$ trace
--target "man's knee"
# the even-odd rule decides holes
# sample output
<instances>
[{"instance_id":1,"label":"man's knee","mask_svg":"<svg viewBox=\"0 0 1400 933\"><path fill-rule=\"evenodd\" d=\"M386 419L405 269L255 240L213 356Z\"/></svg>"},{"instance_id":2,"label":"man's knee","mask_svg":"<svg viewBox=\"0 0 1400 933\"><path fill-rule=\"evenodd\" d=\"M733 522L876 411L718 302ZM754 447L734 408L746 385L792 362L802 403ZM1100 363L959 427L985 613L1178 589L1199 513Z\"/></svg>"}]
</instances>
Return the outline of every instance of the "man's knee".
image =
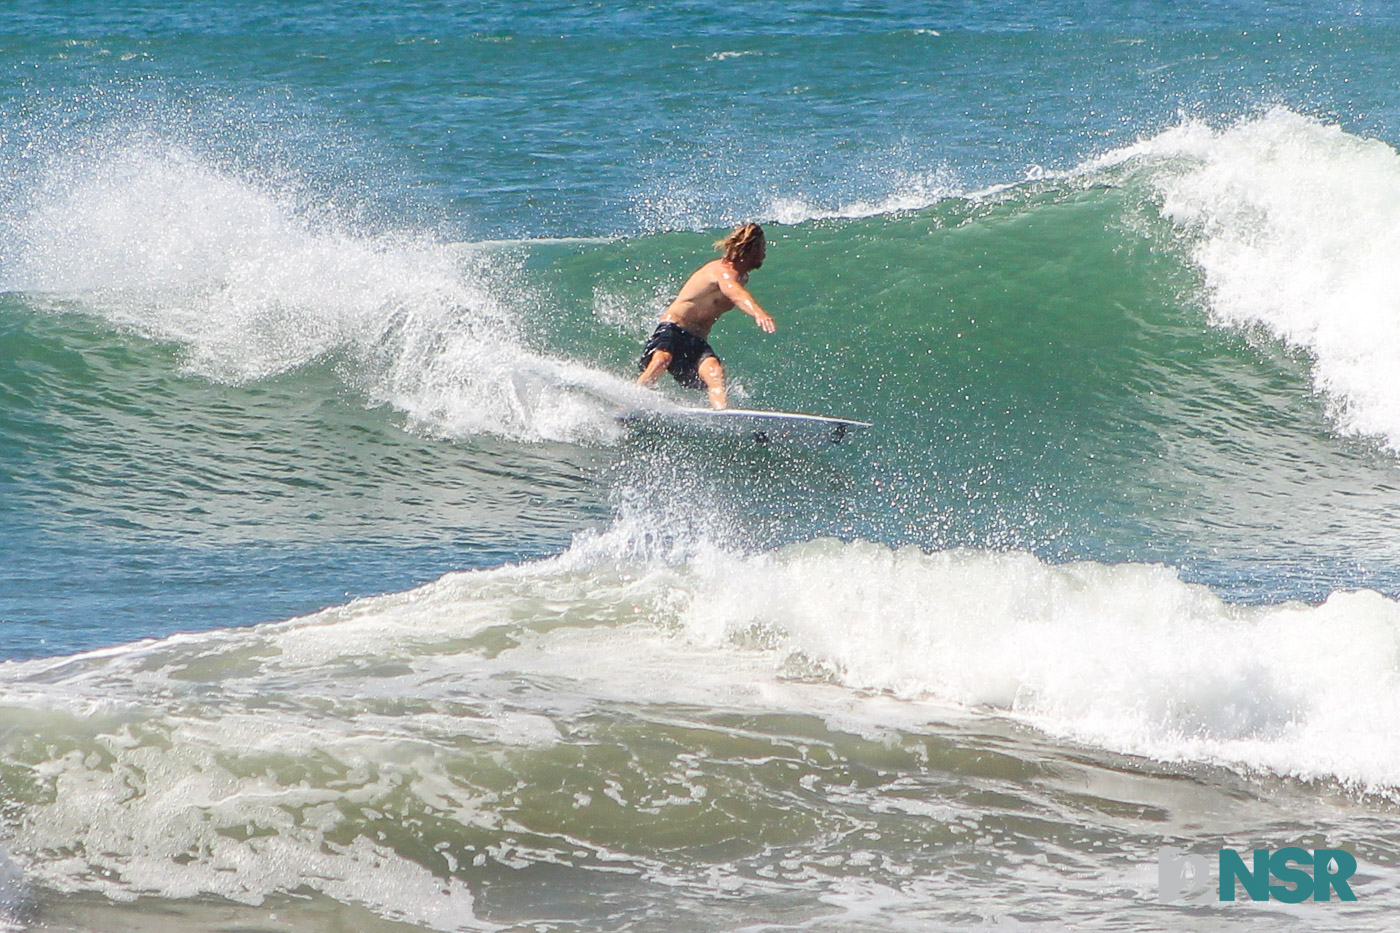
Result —
<instances>
[{"instance_id":1,"label":"man's knee","mask_svg":"<svg viewBox=\"0 0 1400 933\"><path fill-rule=\"evenodd\" d=\"M664 350L655 350L650 356L646 358L641 368L643 373L659 373L669 368L672 358L672 354Z\"/></svg>"},{"instance_id":2,"label":"man's knee","mask_svg":"<svg viewBox=\"0 0 1400 933\"><path fill-rule=\"evenodd\" d=\"M710 356L705 359L699 364L698 371L699 376L708 383L716 381L722 381L724 377L723 367L720 361L717 357Z\"/></svg>"}]
</instances>

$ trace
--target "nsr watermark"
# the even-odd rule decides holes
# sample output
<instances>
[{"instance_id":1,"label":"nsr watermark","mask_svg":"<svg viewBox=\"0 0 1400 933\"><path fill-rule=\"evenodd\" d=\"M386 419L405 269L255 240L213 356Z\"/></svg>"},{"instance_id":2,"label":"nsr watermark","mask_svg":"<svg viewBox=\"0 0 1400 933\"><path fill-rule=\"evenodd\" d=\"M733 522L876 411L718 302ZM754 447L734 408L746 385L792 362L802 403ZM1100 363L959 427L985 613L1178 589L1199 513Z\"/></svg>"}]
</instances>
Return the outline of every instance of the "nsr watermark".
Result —
<instances>
[{"instance_id":1,"label":"nsr watermark","mask_svg":"<svg viewBox=\"0 0 1400 933\"><path fill-rule=\"evenodd\" d=\"M1218 901L1236 901L1237 881L1252 901L1276 900L1287 903L1300 903L1310 898L1315 901L1357 900L1348 881L1358 868L1357 861L1352 854L1340 849L1318 849L1310 851L1299 847L1287 847L1274 850L1254 849L1251 866L1240 853L1230 849L1220 849L1217 856ZM1158 850L1158 898L1161 903L1194 900L1205 893L1209 885L1207 856L1189 853L1167 845Z\"/></svg>"}]
</instances>

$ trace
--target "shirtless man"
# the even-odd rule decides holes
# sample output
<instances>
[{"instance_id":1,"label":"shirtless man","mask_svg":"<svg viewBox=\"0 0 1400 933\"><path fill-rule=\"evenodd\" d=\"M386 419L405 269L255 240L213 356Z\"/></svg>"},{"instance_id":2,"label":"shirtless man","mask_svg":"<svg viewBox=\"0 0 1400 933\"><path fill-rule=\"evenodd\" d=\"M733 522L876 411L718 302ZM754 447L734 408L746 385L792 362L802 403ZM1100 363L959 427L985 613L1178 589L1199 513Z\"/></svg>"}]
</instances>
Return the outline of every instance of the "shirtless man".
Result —
<instances>
[{"instance_id":1,"label":"shirtless man","mask_svg":"<svg viewBox=\"0 0 1400 933\"><path fill-rule=\"evenodd\" d=\"M724 254L722 258L708 262L691 275L662 316L661 322L644 348L639 364L641 372L637 382L644 386L653 386L664 371L669 370L679 383L689 388L706 389L713 409L728 408L723 367L706 340L713 325L727 311L736 307L753 318L764 332L773 333L776 325L772 317L764 311L745 288L750 272L761 266L766 254L766 243L763 231L758 224L748 222L714 244Z\"/></svg>"}]
</instances>

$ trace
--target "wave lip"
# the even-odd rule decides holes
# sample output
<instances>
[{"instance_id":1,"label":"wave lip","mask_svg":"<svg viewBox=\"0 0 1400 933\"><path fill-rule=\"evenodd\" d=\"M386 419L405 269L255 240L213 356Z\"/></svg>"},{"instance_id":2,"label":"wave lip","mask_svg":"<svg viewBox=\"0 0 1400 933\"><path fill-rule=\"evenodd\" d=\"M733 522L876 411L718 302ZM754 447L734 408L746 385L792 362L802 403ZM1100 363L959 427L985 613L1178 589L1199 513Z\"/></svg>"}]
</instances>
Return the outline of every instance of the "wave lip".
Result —
<instances>
[{"instance_id":1,"label":"wave lip","mask_svg":"<svg viewBox=\"0 0 1400 933\"><path fill-rule=\"evenodd\" d=\"M1391 451L1400 447L1400 318L1400 164L1400 153L1384 142L1358 137L1314 118L1280 108L1217 130L1195 119L1086 164L1086 171L1122 164L1145 166L1168 219L1193 240L1192 255L1204 276L1211 313L1220 324L1260 328L1312 358L1314 387L1329 399L1340 432L1380 438Z\"/></svg>"}]
</instances>

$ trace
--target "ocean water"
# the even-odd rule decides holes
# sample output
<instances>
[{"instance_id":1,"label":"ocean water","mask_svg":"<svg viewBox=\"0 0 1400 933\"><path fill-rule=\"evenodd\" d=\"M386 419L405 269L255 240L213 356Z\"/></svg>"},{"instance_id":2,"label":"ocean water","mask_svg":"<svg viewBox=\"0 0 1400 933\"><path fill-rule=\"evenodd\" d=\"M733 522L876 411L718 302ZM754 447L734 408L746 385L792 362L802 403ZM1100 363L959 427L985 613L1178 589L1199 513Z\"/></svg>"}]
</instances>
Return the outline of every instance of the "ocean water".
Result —
<instances>
[{"instance_id":1,"label":"ocean water","mask_svg":"<svg viewBox=\"0 0 1400 933\"><path fill-rule=\"evenodd\" d=\"M1400 13L1384 2L755 2L736 9L696 3L10 2L0 12L0 931L690 931L1395 929L1400 890ZM669 297L730 223L763 221L770 255L750 287L779 324L772 336L731 314L712 333L740 405L839 414L875 425L846 444L816 449L623 427L620 411L701 401L670 383L653 395L632 385L637 352ZM1289 847L1346 849L1358 858L1354 902L1160 901L1158 852Z\"/></svg>"}]
</instances>

